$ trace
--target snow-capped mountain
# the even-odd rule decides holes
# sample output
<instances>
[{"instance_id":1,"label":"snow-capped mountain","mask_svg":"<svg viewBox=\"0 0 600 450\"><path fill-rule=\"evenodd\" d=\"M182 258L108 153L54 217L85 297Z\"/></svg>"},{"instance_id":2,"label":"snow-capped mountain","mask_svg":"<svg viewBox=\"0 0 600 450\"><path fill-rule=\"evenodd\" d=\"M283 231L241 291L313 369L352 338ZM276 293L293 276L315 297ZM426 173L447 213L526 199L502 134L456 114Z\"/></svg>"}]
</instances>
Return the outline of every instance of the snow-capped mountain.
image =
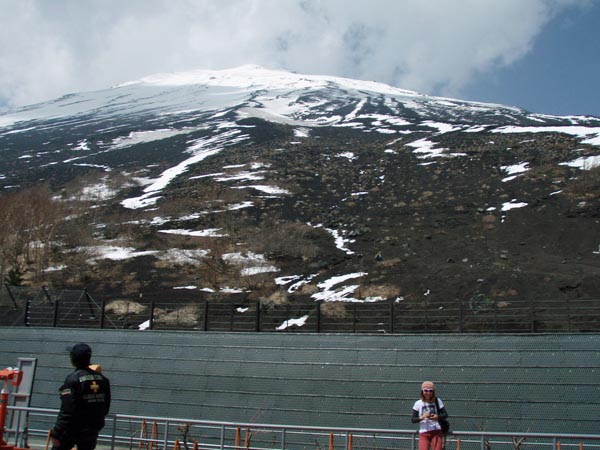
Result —
<instances>
[{"instance_id":1,"label":"snow-capped mountain","mask_svg":"<svg viewBox=\"0 0 600 450\"><path fill-rule=\"evenodd\" d=\"M240 119L254 118L295 127L303 134L316 127L340 127L401 137L415 135L414 144L421 148L429 146L422 138L457 131L468 132L491 131L501 132L556 131L589 138L588 142L598 142L600 131L600 119L591 117L560 117L528 113L520 108L427 96L379 83L324 76L312 76L269 70L256 66L244 66L230 70L214 71L201 70L182 73L154 75L101 91L67 95L54 101L31 106L0 116L0 136L4 141L5 150L15 148L12 144L22 134L50 137L55 132L68 129L70 133L62 138L58 148L29 153L29 149L18 148L11 156L24 159L33 158L43 164L74 165L98 164L99 154L118 151L122 163L128 159L121 150L137 144L161 141L179 135L190 138L185 152L195 154L206 146L231 145L248 138L242 127L235 125ZM11 183L12 174L8 171L2 174L6 186ZM210 139L195 140L193 135L211 133ZM93 134L102 135L102 139L93 140ZM28 160L21 170L30 169Z\"/></svg>"},{"instance_id":2,"label":"snow-capped mountain","mask_svg":"<svg viewBox=\"0 0 600 450\"><path fill-rule=\"evenodd\" d=\"M83 214L78 219L92 223L97 244L109 245L108 239L130 237L125 247L110 242L113 252L126 247L128 257L143 256L159 261L170 260L163 239L178 249L178 239L196 239L187 251L199 252L177 264L194 265L208 254L216 255L215 239L232 251L217 254L223 262L241 267L239 277L271 273L271 289L285 289L288 296L301 295L303 285L313 285L312 298L351 300L380 299L379 294L357 296L358 285L377 283L400 298L417 299L424 295L470 295L484 290L486 295L550 295L543 277L535 266L552 260L585 261L594 273L599 270L594 252L599 241L597 185L582 188L576 181L598 164L600 151L600 118L590 117L561 117L530 113L515 107L428 96L374 82L273 71L252 65L233 69L153 75L101 91L74 94L0 115L0 182L6 194L45 181L64 203L76 199L94 206L94 217ZM195 289L229 287L234 279L199 280L180 272L154 276L154 283L177 285L191 283ZM131 238L131 227L150 231L142 242ZM576 276L578 266L559 266L566 279ZM433 273L443 274L444 281L428 282ZM595 287L579 281L580 290L594 291ZM242 258L231 249L239 245Z\"/></svg>"},{"instance_id":3,"label":"snow-capped mountain","mask_svg":"<svg viewBox=\"0 0 600 450\"><path fill-rule=\"evenodd\" d=\"M32 106L1 116L0 125L4 128L23 122L54 120L59 123L81 123L93 117L94 121L126 118L169 115L180 116L219 114L233 110L242 115L255 116L298 126L345 126L363 128L370 124L382 132L398 131L409 125L418 125L424 121L438 121L461 126L544 125L571 125L600 126L600 119L587 117L562 117L528 113L518 108L494 104L471 102L429 96L379 83L328 76L314 76L269 70L256 66L244 66L233 69L217 71L199 70L190 72L154 75L101 91L67 95L54 101Z\"/></svg>"}]
</instances>

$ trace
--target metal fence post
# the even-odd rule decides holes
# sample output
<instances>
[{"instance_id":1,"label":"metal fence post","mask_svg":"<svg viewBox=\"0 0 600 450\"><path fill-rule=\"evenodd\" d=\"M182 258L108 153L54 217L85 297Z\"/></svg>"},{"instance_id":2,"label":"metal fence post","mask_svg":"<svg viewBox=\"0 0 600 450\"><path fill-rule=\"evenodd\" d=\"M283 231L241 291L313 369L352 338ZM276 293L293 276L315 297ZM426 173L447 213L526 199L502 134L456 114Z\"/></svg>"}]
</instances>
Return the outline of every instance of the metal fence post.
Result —
<instances>
[{"instance_id":1,"label":"metal fence post","mask_svg":"<svg viewBox=\"0 0 600 450\"><path fill-rule=\"evenodd\" d=\"M496 302L494 302L493 308L494 308L493 312L494 316L494 332L497 332L498 330L498 310Z\"/></svg>"},{"instance_id":2,"label":"metal fence post","mask_svg":"<svg viewBox=\"0 0 600 450\"><path fill-rule=\"evenodd\" d=\"M103 329L104 327L105 314L106 302L105 300L102 300L101 304L100 317L100 329Z\"/></svg>"},{"instance_id":3,"label":"metal fence post","mask_svg":"<svg viewBox=\"0 0 600 450\"><path fill-rule=\"evenodd\" d=\"M57 326L59 309L59 302L57 299L54 303L53 323L52 326L55 327Z\"/></svg>"},{"instance_id":4,"label":"metal fence post","mask_svg":"<svg viewBox=\"0 0 600 450\"><path fill-rule=\"evenodd\" d=\"M261 326L261 304L259 299L256 303L256 317L255 330L256 332L260 332Z\"/></svg>"},{"instance_id":5,"label":"metal fence post","mask_svg":"<svg viewBox=\"0 0 600 450\"><path fill-rule=\"evenodd\" d=\"M392 297L392 299L390 299L390 314L389 329L389 333L393 335L395 328L395 319L394 314L395 310L394 305L395 301Z\"/></svg>"},{"instance_id":6,"label":"metal fence post","mask_svg":"<svg viewBox=\"0 0 600 450\"><path fill-rule=\"evenodd\" d=\"M154 300L152 300L150 306L149 326L148 329L151 330L153 329L153 320L154 316L155 304Z\"/></svg>"},{"instance_id":7,"label":"metal fence post","mask_svg":"<svg viewBox=\"0 0 600 450\"><path fill-rule=\"evenodd\" d=\"M115 445L117 429L117 416L116 414L113 418L113 423L111 441L111 450L113 450L115 449Z\"/></svg>"},{"instance_id":8,"label":"metal fence post","mask_svg":"<svg viewBox=\"0 0 600 450\"><path fill-rule=\"evenodd\" d=\"M204 308L203 327L203 331L208 331L208 312L209 308L208 304L208 300L205 300L204 304Z\"/></svg>"},{"instance_id":9,"label":"metal fence post","mask_svg":"<svg viewBox=\"0 0 600 450\"><path fill-rule=\"evenodd\" d=\"M568 326L567 329L570 333L572 330L571 315L571 311L569 299L567 297L566 301L567 311L567 322Z\"/></svg>"},{"instance_id":10,"label":"metal fence post","mask_svg":"<svg viewBox=\"0 0 600 450\"><path fill-rule=\"evenodd\" d=\"M316 332L319 333L321 332L321 306L322 302L323 301L319 300L315 303L317 303L316 316Z\"/></svg>"},{"instance_id":11,"label":"metal fence post","mask_svg":"<svg viewBox=\"0 0 600 450\"><path fill-rule=\"evenodd\" d=\"M164 444L163 450L168 450L169 429L169 420L165 421L164 441L163 446Z\"/></svg>"},{"instance_id":12,"label":"metal fence post","mask_svg":"<svg viewBox=\"0 0 600 450\"><path fill-rule=\"evenodd\" d=\"M31 301L32 300L28 299L26 301L24 319L24 324L26 327L29 326L28 319L30 312L30 307Z\"/></svg>"},{"instance_id":13,"label":"metal fence post","mask_svg":"<svg viewBox=\"0 0 600 450\"><path fill-rule=\"evenodd\" d=\"M533 298L530 303L530 331L533 333L535 333L536 326L535 325L535 304Z\"/></svg>"}]
</instances>

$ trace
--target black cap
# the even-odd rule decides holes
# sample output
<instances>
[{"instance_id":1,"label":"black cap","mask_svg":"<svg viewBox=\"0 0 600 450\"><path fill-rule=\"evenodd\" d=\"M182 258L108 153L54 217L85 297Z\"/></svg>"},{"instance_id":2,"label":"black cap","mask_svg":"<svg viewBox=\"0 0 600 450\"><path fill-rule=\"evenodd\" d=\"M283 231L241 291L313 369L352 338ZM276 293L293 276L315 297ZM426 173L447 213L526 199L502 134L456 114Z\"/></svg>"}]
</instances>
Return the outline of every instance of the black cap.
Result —
<instances>
[{"instance_id":1,"label":"black cap","mask_svg":"<svg viewBox=\"0 0 600 450\"><path fill-rule=\"evenodd\" d=\"M90 346L84 343L79 343L67 348L70 353L71 360L74 365L79 366L88 366L91 360L92 351Z\"/></svg>"}]
</instances>

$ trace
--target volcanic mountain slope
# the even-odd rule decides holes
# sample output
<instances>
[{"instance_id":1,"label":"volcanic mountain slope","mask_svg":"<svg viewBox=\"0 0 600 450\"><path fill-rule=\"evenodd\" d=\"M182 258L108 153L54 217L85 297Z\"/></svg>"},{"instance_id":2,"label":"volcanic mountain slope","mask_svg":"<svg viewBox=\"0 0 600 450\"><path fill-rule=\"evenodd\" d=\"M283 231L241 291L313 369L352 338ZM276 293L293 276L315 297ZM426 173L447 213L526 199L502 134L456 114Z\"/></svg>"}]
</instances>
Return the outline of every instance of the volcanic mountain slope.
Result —
<instances>
[{"instance_id":1,"label":"volcanic mountain slope","mask_svg":"<svg viewBox=\"0 0 600 450\"><path fill-rule=\"evenodd\" d=\"M276 298L290 302L302 297L318 300L375 301L392 298L407 302L464 300L480 294L492 300L598 297L600 293L600 171L600 119L591 117L560 117L529 113L518 108L427 96L373 82L295 74L248 66L235 69L158 75L97 92L75 94L0 116L0 181L6 195L39 183L48 183L56 201L66 212L57 234L47 269L29 282L127 293L182 288L218 293L245 292L250 299Z\"/></svg>"}]
</instances>

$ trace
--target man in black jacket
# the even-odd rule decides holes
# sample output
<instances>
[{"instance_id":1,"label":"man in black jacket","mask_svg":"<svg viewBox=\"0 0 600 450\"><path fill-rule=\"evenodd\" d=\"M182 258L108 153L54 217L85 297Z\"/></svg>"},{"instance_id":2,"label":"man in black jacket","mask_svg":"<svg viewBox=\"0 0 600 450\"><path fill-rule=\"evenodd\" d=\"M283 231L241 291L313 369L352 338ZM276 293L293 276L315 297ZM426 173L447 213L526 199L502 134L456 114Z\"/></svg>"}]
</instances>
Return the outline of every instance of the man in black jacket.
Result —
<instances>
[{"instance_id":1,"label":"man in black jacket","mask_svg":"<svg viewBox=\"0 0 600 450\"><path fill-rule=\"evenodd\" d=\"M104 420L110 408L111 395L109 380L99 372L90 368L92 350L86 343L80 343L73 346L70 350L71 363L75 367L75 371L68 375L60 389L61 407L54 427L51 432L53 450L70 450L76 445L79 450L91 450L95 448L98 435L100 431L104 426Z\"/></svg>"}]
</instances>

